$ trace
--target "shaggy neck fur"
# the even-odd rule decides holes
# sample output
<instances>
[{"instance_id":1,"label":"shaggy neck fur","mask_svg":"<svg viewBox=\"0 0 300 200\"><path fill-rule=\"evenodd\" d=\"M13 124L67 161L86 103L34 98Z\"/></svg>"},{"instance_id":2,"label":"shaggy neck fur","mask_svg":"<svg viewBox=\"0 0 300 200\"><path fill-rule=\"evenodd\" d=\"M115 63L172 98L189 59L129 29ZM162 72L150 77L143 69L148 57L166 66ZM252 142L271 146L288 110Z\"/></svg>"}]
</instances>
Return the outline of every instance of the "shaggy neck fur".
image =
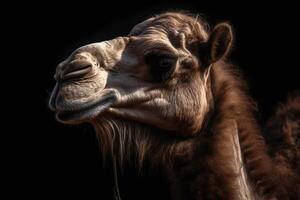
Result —
<instances>
[{"instance_id":1,"label":"shaggy neck fur","mask_svg":"<svg viewBox=\"0 0 300 200\"><path fill-rule=\"evenodd\" d=\"M274 186L273 172L270 159L266 154L265 145L253 113L255 107L250 99L245 93L245 84L240 80L238 72L231 66L223 62L219 62L212 67L210 77L212 98L210 99L211 111L207 115L205 119L206 126L202 128L197 136L186 138L174 137L171 133L167 133L157 128L127 120L104 117L93 122L95 128L100 138L102 150L104 157L110 153L112 148L114 155L121 166L125 162L136 164L137 169L143 169L143 162L147 159L151 159L151 163L157 167L163 167L169 179L170 185L170 189L173 193L173 199L244 199L237 194L237 184L247 184L247 189L249 193L257 194L257 196L248 196L247 199L268 199L273 196ZM241 168L237 167L239 152L240 152ZM237 132L235 137L233 132ZM238 149L233 147L238 145ZM242 180L243 183L238 183Z\"/></svg>"},{"instance_id":2,"label":"shaggy neck fur","mask_svg":"<svg viewBox=\"0 0 300 200\"><path fill-rule=\"evenodd\" d=\"M101 144L101 148L104 158L112 153L117 158L118 164L122 167L124 163L134 164L139 170L142 169L144 161L147 159L151 159L154 167L164 166L166 164L170 164L174 158L175 152L189 140L182 141L182 139L174 137L169 134L167 134L161 130L147 125L133 122L125 119L107 118L101 118L94 122L94 126L98 134Z\"/></svg>"}]
</instances>

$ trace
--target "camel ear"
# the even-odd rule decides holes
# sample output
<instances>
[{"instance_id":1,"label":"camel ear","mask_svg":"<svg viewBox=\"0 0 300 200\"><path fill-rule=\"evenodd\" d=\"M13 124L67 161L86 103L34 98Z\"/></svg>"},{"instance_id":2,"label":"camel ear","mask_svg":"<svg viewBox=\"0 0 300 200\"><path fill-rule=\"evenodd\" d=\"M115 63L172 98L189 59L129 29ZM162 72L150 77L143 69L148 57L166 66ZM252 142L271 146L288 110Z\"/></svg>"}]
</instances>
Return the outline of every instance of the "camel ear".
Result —
<instances>
[{"instance_id":1,"label":"camel ear","mask_svg":"<svg viewBox=\"0 0 300 200\"><path fill-rule=\"evenodd\" d=\"M205 61L208 65L216 62L225 56L229 51L231 47L233 37L232 30L231 26L229 24L225 23L221 23L221 24L216 25L214 29L211 32L207 42L206 42L204 46L205 47L204 49L200 49L204 55Z\"/></svg>"}]
</instances>

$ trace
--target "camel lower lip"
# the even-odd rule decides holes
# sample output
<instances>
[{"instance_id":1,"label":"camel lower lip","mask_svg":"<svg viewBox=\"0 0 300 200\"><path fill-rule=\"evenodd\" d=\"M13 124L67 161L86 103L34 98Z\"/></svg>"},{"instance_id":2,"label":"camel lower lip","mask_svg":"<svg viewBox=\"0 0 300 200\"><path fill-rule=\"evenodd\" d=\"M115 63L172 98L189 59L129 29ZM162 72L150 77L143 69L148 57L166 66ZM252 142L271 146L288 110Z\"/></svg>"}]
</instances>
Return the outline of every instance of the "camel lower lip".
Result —
<instances>
[{"instance_id":1,"label":"camel lower lip","mask_svg":"<svg viewBox=\"0 0 300 200\"><path fill-rule=\"evenodd\" d=\"M74 111L58 111L56 115L57 120L63 122L68 123L75 123L80 121L84 121L85 119L89 119L94 118L109 108L116 100L116 96L114 95L110 95L103 97L99 102L87 108L80 110L81 109Z\"/></svg>"}]
</instances>

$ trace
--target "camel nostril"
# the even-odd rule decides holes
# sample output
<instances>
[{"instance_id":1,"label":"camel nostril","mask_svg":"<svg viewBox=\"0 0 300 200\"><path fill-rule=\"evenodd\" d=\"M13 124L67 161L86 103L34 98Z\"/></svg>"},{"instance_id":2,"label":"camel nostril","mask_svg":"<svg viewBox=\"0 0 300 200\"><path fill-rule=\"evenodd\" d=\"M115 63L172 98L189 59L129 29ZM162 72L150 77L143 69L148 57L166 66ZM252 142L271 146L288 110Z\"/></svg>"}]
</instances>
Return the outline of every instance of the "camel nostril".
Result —
<instances>
[{"instance_id":1,"label":"camel nostril","mask_svg":"<svg viewBox=\"0 0 300 200\"><path fill-rule=\"evenodd\" d=\"M92 70L89 68L85 68L77 71L73 71L64 75L61 80L67 80L71 79L78 78L82 77L90 72Z\"/></svg>"},{"instance_id":2,"label":"camel nostril","mask_svg":"<svg viewBox=\"0 0 300 200\"><path fill-rule=\"evenodd\" d=\"M76 59L78 60L71 61L66 68L62 73L61 78L63 80L74 78L78 78L83 76L91 71L93 65L88 61L84 60L82 60Z\"/></svg>"}]
</instances>

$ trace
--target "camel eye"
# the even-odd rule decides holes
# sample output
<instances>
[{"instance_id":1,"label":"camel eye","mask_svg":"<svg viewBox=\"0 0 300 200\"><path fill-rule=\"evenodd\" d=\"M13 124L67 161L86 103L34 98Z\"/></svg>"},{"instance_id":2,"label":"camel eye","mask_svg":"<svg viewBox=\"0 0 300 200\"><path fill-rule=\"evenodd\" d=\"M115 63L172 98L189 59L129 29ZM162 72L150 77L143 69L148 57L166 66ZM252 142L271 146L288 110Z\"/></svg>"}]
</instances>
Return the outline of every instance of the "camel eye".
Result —
<instances>
[{"instance_id":1,"label":"camel eye","mask_svg":"<svg viewBox=\"0 0 300 200\"><path fill-rule=\"evenodd\" d=\"M174 55L162 54L150 54L145 56L145 61L150 67L151 72L155 80L161 81L167 79L170 74L169 72L176 66L177 59Z\"/></svg>"},{"instance_id":2,"label":"camel eye","mask_svg":"<svg viewBox=\"0 0 300 200\"><path fill-rule=\"evenodd\" d=\"M174 66L176 61L174 58L164 57L165 58L161 58L159 61L159 66L163 68L170 68Z\"/></svg>"}]
</instances>

